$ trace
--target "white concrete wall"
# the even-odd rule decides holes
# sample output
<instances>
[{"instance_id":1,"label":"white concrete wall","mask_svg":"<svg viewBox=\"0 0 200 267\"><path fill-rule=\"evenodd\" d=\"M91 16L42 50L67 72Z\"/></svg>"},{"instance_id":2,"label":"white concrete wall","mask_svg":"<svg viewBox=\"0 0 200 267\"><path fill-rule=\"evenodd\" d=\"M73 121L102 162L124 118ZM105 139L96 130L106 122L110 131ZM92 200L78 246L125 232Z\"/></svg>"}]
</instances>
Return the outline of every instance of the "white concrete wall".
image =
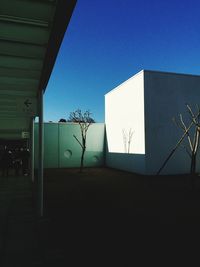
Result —
<instances>
[{"instance_id":1,"label":"white concrete wall","mask_svg":"<svg viewBox=\"0 0 200 267\"><path fill-rule=\"evenodd\" d=\"M127 80L123 83L105 95L105 120L106 126L107 150L106 162L108 166L131 171L139 171L144 172L145 164L144 160L145 148L145 138L144 115L144 86L143 71ZM130 148L128 144L129 135L129 131L133 133L131 141ZM125 142L124 138L125 134L127 141ZM143 155L138 157L137 155ZM138 163L138 159L140 163L142 164Z\"/></svg>"},{"instance_id":2,"label":"white concrete wall","mask_svg":"<svg viewBox=\"0 0 200 267\"><path fill-rule=\"evenodd\" d=\"M149 71L145 71L144 79L145 95L145 115L146 137L146 170L148 174L155 174L182 135L183 132L176 127L172 122L172 118L182 113L184 118L188 118L185 103L189 103L193 108L196 104L200 104L200 76L184 75ZM161 174L169 174L188 173L190 168L190 159L183 147L179 147L179 148L163 170ZM200 172L200 163L198 168Z\"/></svg>"}]
</instances>

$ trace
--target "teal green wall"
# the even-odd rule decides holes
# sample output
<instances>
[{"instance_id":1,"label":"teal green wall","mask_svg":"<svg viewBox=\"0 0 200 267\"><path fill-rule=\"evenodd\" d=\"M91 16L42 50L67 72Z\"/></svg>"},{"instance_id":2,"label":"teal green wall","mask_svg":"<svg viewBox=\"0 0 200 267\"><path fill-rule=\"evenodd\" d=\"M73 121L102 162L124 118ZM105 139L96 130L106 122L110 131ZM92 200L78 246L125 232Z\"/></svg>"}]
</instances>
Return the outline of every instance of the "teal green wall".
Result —
<instances>
[{"instance_id":1,"label":"teal green wall","mask_svg":"<svg viewBox=\"0 0 200 267\"><path fill-rule=\"evenodd\" d=\"M78 124L70 123L44 123L44 168L54 168L79 167L80 163L81 151L82 151L80 146L73 136L74 135L81 140L81 135L80 128ZM102 166L104 163L104 148L105 126L103 123L95 123L90 126L88 130L85 155L84 162L84 166L88 167L97 166ZM38 123L35 123L35 165L37 168L38 158Z\"/></svg>"}]
</instances>

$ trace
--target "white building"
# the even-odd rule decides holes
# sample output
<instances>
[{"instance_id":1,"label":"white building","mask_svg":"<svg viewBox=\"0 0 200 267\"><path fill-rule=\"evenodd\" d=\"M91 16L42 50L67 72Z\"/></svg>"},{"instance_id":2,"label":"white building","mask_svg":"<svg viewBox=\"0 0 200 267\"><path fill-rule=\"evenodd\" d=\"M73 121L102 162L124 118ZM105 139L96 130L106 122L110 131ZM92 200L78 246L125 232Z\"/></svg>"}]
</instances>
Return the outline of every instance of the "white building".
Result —
<instances>
[{"instance_id":1,"label":"white building","mask_svg":"<svg viewBox=\"0 0 200 267\"><path fill-rule=\"evenodd\" d=\"M183 134L182 130L176 127L172 120L173 117L178 117L180 113L189 125L189 117L186 108L186 103L190 104L194 109L196 104L200 104L200 76L143 70L132 77L105 95L105 116L107 143L106 162L108 166L124 170L146 174L155 174L158 170ZM161 174L167 174L188 173L190 169L190 158L181 145L172 156L163 170ZM200 170L200 164L197 164L199 172ZM200 162L198 156L198 163Z\"/></svg>"}]
</instances>

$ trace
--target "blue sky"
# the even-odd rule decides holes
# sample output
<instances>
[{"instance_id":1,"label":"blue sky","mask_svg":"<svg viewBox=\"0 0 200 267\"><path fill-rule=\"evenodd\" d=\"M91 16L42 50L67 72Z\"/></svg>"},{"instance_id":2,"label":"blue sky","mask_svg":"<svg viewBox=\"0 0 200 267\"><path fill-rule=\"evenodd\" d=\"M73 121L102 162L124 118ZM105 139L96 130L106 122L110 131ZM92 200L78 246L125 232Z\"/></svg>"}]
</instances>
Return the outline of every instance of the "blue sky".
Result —
<instances>
[{"instance_id":1,"label":"blue sky","mask_svg":"<svg viewBox=\"0 0 200 267\"><path fill-rule=\"evenodd\" d=\"M183 73L200 74L200 18L199 14L200 4L199 0L137 0L79 0L75 9L58 55L57 60L45 93L45 108L44 117L45 121L53 121L57 122L60 118L68 118L70 112L78 108L84 110L88 109L92 112L94 119L98 122L104 122L104 95L118 85L139 71L143 69L166 71Z\"/></svg>"}]
</instances>

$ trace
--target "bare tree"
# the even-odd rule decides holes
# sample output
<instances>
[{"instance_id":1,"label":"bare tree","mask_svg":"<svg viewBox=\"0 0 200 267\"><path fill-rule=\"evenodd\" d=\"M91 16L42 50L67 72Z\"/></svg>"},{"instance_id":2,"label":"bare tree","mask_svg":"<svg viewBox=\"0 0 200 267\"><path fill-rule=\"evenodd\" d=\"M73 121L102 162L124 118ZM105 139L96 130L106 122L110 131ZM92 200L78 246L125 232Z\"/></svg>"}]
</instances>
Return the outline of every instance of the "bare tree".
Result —
<instances>
[{"instance_id":1,"label":"bare tree","mask_svg":"<svg viewBox=\"0 0 200 267\"><path fill-rule=\"evenodd\" d=\"M130 148L132 139L133 133L132 129L130 127L128 134L127 132L124 128L122 131L124 145L124 149L125 153L129 153L128 154L130 153Z\"/></svg>"},{"instance_id":2,"label":"bare tree","mask_svg":"<svg viewBox=\"0 0 200 267\"><path fill-rule=\"evenodd\" d=\"M180 121L177 121L174 117L173 119L174 123L180 128L183 130L183 134L177 143L167 157L160 168L159 169L157 173L158 176L160 173L166 165L169 160L175 152L180 145L181 145L185 148L191 159L191 166L190 171L192 174L196 172L196 156L198 151L199 143L200 123L200 109L198 105L195 106L197 110L196 114L192 111L191 107L187 104L186 105L190 116L190 122L188 126L186 126L186 124L183 120L182 114L179 115ZM186 136L188 140L189 148L182 144ZM191 140L191 136L190 131L193 130L193 137Z\"/></svg>"},{"instance_id":3,"label":"bare tree","mask_svg":"<svg viewBox=\"0 0 200 267\"><path fill-rule=\"evenodd\" d=\"M182 129L183 133L185 133L188 141L186 145L182 145L185 149L187 153L191 159L190 172L191 174L195 174L196 172L196 159L199 145L200 127L200 109L198 105L196 105L196 113L193 111L189 104L186 104L186 106L189 116L190 122L194 123L193 124L193 127L188 132L188 124L187 126L183 118L182 114L179 115L179 120L178 120L175 118L173 118L175 125L181 129Z\"/></svg>"},{"instance_id":4,"label":"bare tree","mask_svg":"<svg viewBox=\"0 0 200 267\"><path fill-rule=\"evenodd\" d=\"M167 157L159 169L156 174L159 175L170 159L180 145L182 145L183 142L186 136L188 136L189 131L194 127L194 121L196 120L200 120L197 118L200 118L200 109L194 118L190 123L187 128L184 132L183 134L176 144L168 155ZM173 119L174 121L174 118Z\"/></svg>"},{"instance_id":5,"label":"bare tree","mask_svg":"<svg viewBox=\"0 0 200 267\"><path fill-rule=\"evenodd\" d=\"M68 121L71 122L78 123L80 127L81 133L81 140L78 139L76 135L73 135L73 136L81 147L82 149L80 165L80 172L82 172L84 164L84 157L86 149L86 142L87 132L90 125L95 122L93 118L91 117L92 113L88 110L87 110L84 112L83 112L79 109L78 109L73 112L71 112Z\"/></svg>"}]
</instances>

